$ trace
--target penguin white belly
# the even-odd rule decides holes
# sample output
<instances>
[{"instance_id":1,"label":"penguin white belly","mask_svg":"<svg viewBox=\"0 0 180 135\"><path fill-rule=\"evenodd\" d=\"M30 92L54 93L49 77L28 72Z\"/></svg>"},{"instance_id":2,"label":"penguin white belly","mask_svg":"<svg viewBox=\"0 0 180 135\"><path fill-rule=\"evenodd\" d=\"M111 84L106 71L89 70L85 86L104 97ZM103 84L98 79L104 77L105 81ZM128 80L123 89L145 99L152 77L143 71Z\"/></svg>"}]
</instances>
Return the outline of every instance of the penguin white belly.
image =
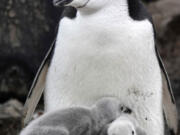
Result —
<instances>
[{"instance_id":1,"label":"penguin white belly","mask_svg":"<svg viewBox=\"0 0 180 135\"><path fill-rule=\"evenodd\" d=\"M161 125L160 127L163 128L162 116L162 89L160 69L156 56L154 48L154 44L153 33L151 24L147 21L138 22L137 24L130 22L120 23L116 26L111 24L109 28L107 23L105 28L102 24L95 23L97 24L88 25L84 22L78 26L76 20L74 22L67 19L63 19L58 35L55 51L48 74L47 81L45 99L47 112L60 108L64 108L72 106L89 106L102 97L109 96L115 96L119 98L121 102L134 110L134 114L141 123L139 124L144 127L149 126L153 123L154 127ZM154 121L148 123L145 121ZM152 128L152 130L156 130L156 128ZM156 134L160 135L163 133L158 133Z\"/></svg>"}]
</instances>

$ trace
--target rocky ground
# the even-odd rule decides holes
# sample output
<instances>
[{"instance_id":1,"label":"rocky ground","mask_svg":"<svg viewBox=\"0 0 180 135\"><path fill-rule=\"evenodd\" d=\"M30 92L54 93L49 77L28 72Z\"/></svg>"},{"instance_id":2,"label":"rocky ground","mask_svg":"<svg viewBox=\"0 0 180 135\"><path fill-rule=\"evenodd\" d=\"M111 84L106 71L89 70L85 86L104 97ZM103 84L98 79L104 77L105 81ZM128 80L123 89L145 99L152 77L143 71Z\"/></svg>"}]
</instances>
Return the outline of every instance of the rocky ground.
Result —
<instances>
[{"instance_id":1,"label":"rocky ground","mask_svg":"<svg viewBox=\"0 0 180 135\"><path fill-rule=\"evenodd\" d=\"M37 1L35 0L1 0L0 7L0 62L0 131L0 135L16 135L21 128L21 114L23 105L29 88L32 82L34 76L40 63L53 39L55 34L57 24L61 13L61 9L57 9L53 7L50 0L41 0ZM157 32L157 44L168 71L172 84L178 108L180 109L180 38L180 0L145 0L147 7L152 14Z\"/></svg>"}]
</instances>

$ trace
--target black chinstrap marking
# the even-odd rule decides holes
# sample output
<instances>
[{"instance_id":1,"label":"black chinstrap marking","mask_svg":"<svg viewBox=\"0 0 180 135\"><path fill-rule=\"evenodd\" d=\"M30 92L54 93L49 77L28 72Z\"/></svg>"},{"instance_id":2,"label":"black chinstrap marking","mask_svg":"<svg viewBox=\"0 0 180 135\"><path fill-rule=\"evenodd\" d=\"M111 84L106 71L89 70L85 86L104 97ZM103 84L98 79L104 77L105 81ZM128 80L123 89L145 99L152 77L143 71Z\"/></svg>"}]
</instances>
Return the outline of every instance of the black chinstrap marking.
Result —
<instances>
[{"instance_id":1,"label":"black chinstrap marking","mask_svg":"<svg viewBox=\"0 0 180 135\"><path fill-rule=\"evenodd\" d=\"M88 1L81 6L77 7L78 8L82 8L86 6L89 2L91 0L86 0Z\"/></svg>"},{"instance_id":2,"label":"black chinstrap marking","mask_svg":"<svg viewBox=\"0 0 180 135\"><path fill-rule=\"evenodd\" d=\"M152 23L153 23L151 15L150 15L142 2L138 0L127 0L128 2L128 4L129 14L132 19L140 21L147 19ZM64 12L63 10L62 17L60 18L67 17L72 19L76 17L77 9L73 7L64 7Z\"/></svg>"},{"instance_id":3,"label":"black chinstrap marking","mask_svg":"<svg viewBox=\"0 0 180 135\"><path fill-rule=\"evenodd\" d=\"M55 6L60 6L61 7L66 5L72 2L74 0L53 0L54 7Z\"/></svg>"}]
</instances>

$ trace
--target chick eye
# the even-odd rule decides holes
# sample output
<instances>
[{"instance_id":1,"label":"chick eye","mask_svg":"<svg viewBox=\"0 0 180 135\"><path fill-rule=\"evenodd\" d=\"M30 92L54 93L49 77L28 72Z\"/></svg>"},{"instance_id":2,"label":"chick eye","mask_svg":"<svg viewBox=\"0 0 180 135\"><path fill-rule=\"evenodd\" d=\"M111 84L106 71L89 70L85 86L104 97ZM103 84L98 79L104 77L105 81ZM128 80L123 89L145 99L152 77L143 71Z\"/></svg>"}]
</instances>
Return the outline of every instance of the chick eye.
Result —
<instances>
[{"instance_id":1,"label":"chick eye","mask_svg":"<svg viewBox=\"0 0 180 135\"><path fill-rule=\"evenodd\" d=\"M124 111L124 107L121 107L120 110L123 111Z\"/></svg>"},{"instance_id":2,"label":"chick eye","mask_svg":"<svg viewBox=\"0 0 180 135\"><path fill-rule=\"evenodd\" d=\"M121 106L120 109L120 111L127 114L131 114L132 112L132 110L131 109L127 107Z\"/></svg>"},{"instance_id":3,"label":"chick eye","mask_svg":"<svg viewBox=\"0 0 180 135\"><path fill-rule=\"evenodd\" d=\"M134 131L132 131L132 135L134 135Z\"/></svg>"}]
</instances>

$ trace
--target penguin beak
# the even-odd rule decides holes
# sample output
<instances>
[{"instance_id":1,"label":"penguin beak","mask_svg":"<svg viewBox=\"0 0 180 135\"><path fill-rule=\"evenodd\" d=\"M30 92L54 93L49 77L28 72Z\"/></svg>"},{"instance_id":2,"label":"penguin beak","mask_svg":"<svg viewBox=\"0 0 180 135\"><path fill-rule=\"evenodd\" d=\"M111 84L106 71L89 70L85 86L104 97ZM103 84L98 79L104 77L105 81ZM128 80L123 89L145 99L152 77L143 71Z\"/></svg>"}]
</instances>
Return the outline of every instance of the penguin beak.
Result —
<instances>
[{"instance_id":1,"label":"penguin beak","mask_svg":"<svg viewBox=\"0 0 180 135\"><path fill-rule=\"evenodd\" d=\"M54 7L55 6L61 6L59 7L65 6L72 2L74 0L53 0Z\"/></svg>"}]
</instances>

